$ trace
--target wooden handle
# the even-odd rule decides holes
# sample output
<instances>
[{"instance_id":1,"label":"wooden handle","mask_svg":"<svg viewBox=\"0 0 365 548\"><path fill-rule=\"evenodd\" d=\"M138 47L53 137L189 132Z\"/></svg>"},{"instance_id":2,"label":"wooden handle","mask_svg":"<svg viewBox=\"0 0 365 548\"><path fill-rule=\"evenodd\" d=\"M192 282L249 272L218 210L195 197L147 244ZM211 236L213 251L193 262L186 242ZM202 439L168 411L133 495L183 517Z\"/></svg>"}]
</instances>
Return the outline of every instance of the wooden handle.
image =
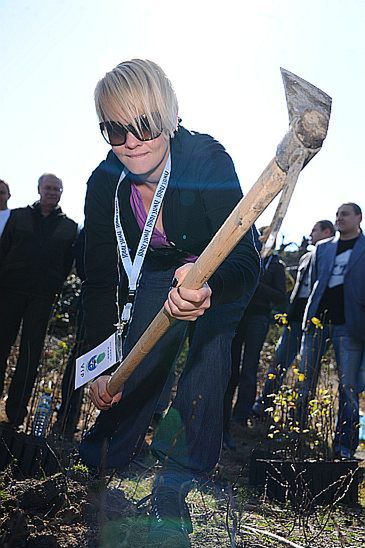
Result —
<instances>
[{"instance_id":1,"label":"wooden handle","mask_svg":"<svg viewBox=\"0 0 365 548\"><path fill-rule=\"evenodd\" d=\"M246 233L261 214L283 188L286 180L286 174L273 159L253 186L237 205L194 264L186 276L181 286L191 289L199 289L207 281ZM144 358L151 350L162 336L176 320L171 317L163 307L114 373L108 383L107 388L110 395L114 396Z\"/></svg>"},{"instance_id":2,"label":"wooden handle","mask_svg":"<svg viewBox=\"0 0 365 548\"><path fill-rule=\"evenodd\" d=\"M274 245L276 239L289 206L296 184L299 174L303 166L305 159L304 153L296 159L296 160L288 171L285 185L282 191L280 199L271 223L269 229L261 240L265 244L261 251L261 256L263 259L267 257Z\"/></svg>"}]
</instances>

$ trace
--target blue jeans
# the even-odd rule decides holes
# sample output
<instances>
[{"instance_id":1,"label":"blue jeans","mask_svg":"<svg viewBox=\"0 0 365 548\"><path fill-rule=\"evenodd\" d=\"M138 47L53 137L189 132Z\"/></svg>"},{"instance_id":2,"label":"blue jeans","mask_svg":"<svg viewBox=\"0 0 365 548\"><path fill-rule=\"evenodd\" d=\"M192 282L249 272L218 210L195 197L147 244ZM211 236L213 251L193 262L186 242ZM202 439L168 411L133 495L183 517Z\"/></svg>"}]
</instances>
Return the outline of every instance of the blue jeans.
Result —
<instances>
[{"instance_id":1,"label":"blue jeans","mask_svg":"<svg viewBox=\"0 0 365 548\"><path fill-rule=\"evenodd\" d=\"M256 398L257 382L257 374L261 350L266 337L269 325L269 316L261 314L259 315L244 315L239 324L237 332L232 344L232 376L228 391L228 395L232 400L235 389L238 383L238 391L237 400L233 410L233 418L238 421L245 421L252 413L252 407ZM244 346L242 359L241 374L240 371L241 357L243 344ZM228 406L226 403L226 410Z\"/></svg>"},{"instance_id":2,"label":"blue jeans","mask_svg":"<svg viewBox=\"0 0 365 548\"><path fill-rule=\"evenodd\" d=\"M167 414L162 420L154 438L152 449L162 464L166 475L177 472L183 476L200 477L210 472L218 460L221 446L223 417L223 399L230 375L232 339L243 308L241 300L230 304L214 305L196 321L185 367L179 380L176 397ZM140 448L170 371L185 335L188 322L177 321L149 353L126 382L121 401L110 410L100 412L95 424L82 441L79 454L86 465L100 466L103 443L107 446L106 467L124 470ZM124 344L124 355L126 355L164 304L176 267L163 271L157 270L146 261L136 297L132 319Z\"/></svg>"},{"instance_id":3,"label":"blue jeans","mask_svg":"<svg viewBox=\"0 0 365 548\"><path fill-rule=\"evenodd\" d=\"M334 441L334 448L337 453L343 448L352 454L356 451L359 441L359 406L358 383L361 361L364 350L364 343L353 338L347 332L346 325L324 325L323 329L311 327L304 335L301 352L300 372L305 375L305 380L298 384L299 395L298 402L298 409L300 421L304 425L307 419L309 398L314 394L318 379L321 359L326 350L327 340L331 340L335 352L339 383L339 408Z\"/></svg>"},{"instance_id":4,"label":"blue jeans","mask_svg":"<svg viewBox=\"0 0 365 548\"><path fill-rule=\"evenodd\" d=\"M300 350L302 335L301 322L297 321L291 321L290 326L285 326L276 347L274 356L270 364L262 393L257 401L257 411L259 407L263 410L272 404L272 400L267 398L268 395L278 392L282 385L285 379L287 371L295 359ZM270 379L271 374L276 376Z\"/></svg>"}]
</instances>

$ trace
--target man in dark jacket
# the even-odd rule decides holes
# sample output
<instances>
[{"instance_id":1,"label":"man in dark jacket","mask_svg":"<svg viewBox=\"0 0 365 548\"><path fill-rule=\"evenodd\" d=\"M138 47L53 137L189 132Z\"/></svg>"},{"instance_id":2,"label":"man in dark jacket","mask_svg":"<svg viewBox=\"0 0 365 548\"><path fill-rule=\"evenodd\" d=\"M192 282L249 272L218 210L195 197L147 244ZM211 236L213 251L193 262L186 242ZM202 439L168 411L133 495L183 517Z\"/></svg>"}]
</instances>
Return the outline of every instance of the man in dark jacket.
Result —
<instances>
[{"instance_id":1,"label":"man in dark jacket","mask_svg":"<svg viewBox=\"0 0 365 548\"><path fill-rule=\"evenodd\" d=\"M357 448L359 440L359 393L364 387L359 385L365 352L365 238L360 227L362 216L361 208L354 202L341 204L336 213L336 227L340 235L320 243L316 248L311 269L311 281L312 289L303 318L304 335L301 350L300 372L305 378L298 384L298 412L302 427L307 423L307 409L309 397L313 394L317 383L322 357L330 339L335 353L339 384L339 403L338 416L334 440L334 454L341 458L352 458Z\"/></svg>"},{"instance_id":2,"label":"man in dark jacket","mask_svg":"<svg viewBox=\"0 0 365 548\"><path fill-rule=\"evenodd\" d=\"M30 206L13 210L4 230L0 244L0 394L3 390L7 360L22 323L22 330L18 361L9 389L6 404L6 413L10 423L15 426L21 425L27 413L27 406L36 377L48 322L55 296L60 291L72 265L72 246L77 234L77 224L66 216L58 205L63 189L61 180L53 174L46 173L40 177L38 183L39 201Z\"/></svg>"}]
</instances>

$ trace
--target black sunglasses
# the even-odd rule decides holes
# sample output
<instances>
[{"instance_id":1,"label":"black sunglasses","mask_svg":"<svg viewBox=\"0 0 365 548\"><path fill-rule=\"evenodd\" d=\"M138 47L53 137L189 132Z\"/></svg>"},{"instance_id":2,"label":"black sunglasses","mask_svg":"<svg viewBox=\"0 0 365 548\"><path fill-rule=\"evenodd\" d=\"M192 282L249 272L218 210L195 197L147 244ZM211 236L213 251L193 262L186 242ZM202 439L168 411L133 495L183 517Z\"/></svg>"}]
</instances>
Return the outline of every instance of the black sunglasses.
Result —
<instances>
[{"instance_id":1,"label":"black sunglasses","mask_svg":"<svg viewBox=\"0 0 365 548\"><path fill-rule=\"evenodd\" d=\"M102 135L106 142L112 146L120 146L125 144L128 132L129 132L140 141L149 141L154 139L161 135L162 129L156 134L151 128L148 120L146 116L141 116L135 119L138 130L138 132L132 124L124 125L120 123L112 121L102 122L99 125Z\"/></svg>"}]
</instances>

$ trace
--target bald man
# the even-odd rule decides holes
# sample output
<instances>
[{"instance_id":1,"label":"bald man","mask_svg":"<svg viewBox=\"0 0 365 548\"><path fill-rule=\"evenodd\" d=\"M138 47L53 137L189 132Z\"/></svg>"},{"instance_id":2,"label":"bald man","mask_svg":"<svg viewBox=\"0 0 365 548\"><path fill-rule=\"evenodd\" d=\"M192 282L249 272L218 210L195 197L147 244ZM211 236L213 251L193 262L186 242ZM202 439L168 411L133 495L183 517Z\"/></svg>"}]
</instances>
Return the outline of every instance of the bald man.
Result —
<instances>
[{"instance_id":1,"label":"bald man","mask_svg":"<svg viewBox=\"0 0 365 548\"><path fill-rule=\"evenodd\" d=\"M10 424L15 427L21 426L27 414L27 407L36 377L47 329L48 322L56 294L60 292L72 265L72 246L77 234L77 224L66 216L58 205L63 191L62 180L53 174L45 173L38 180L39 201L30 206L12 210L0 241L0 395L3 390L8 357L22 323L22 328L18 361L9 389L6 404L6 413Z\"/></svg>"}]
</instances>

